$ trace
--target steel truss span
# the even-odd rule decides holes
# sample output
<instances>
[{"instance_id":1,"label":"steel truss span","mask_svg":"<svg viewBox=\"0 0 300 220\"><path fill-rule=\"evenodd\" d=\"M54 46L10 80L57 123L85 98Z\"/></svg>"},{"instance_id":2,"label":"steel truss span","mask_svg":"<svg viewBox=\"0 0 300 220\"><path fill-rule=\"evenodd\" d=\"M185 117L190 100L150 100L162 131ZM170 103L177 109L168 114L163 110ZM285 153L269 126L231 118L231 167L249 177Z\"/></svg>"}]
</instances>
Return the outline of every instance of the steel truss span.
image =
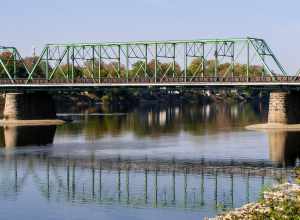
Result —
<instances>
[{"instance_id":1,"label":"steel truss span","mask_svg":"<svg viewBox=\"0 0 300 220\"><path fill-rule=\"evenodd\" d=\"M116 83L123 84L154 84L175 83L186 84L204 82L264 82L288 80L295 80L299 78L283 77L287 75L284 69L265 41L257 38L231 38L227 39L211 39L184 41L149 41L118 43L107 43L55 44L47 44L39 56L23 59L15 47L0 47L0 85L53 84L112 84Z\"/></svg>"}]
</instances>

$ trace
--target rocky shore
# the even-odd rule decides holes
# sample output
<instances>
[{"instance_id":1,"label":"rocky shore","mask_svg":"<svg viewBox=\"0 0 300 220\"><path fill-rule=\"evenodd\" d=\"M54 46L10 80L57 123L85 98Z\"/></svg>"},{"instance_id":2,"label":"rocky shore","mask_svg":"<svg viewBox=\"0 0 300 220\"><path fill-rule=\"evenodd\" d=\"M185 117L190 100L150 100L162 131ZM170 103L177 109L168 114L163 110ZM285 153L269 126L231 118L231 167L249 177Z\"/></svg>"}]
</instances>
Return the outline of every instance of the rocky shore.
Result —
<instances>
[{"instance_id":1,"label":"rocky shore","mask_svg":"<svg viewBox=\"0 0 300 220\"><path fill-rule=\"evenodd\" d=\"M300 187L298 184L284 183L286 184L279 185L271 189L267 190L263 192L261 200L255 203L251 203L247 204L242 207L229 212L225 213L213 218L208 218L205 220L258 220L273 219L271 220L296 219L294 220L300 219Z\"/></svg>"}]
</instances>

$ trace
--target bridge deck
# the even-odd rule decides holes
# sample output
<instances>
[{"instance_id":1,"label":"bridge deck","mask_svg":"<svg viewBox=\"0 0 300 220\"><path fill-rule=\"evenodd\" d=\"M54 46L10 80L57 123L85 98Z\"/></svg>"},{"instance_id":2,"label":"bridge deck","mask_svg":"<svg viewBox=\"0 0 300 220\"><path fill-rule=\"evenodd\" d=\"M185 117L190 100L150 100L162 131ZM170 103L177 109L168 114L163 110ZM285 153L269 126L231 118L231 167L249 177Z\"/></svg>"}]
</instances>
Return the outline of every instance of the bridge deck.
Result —
<instances>
[{"instance_id":1,"label":"bridge deck","mask_svg":"<svg viewBox=\"0 0 300 220\"><path fill-rule=\"evenodd\" d=\"M129 79L123 78L112 78L90 79L74 79L73 81L69 80L59 79L50 81L45 79L35 79L29 81L25 79L15 79L11 81L7 79L0 79L0 89L5 90L52 90L59 89L64 90L73 89L77 89L81 90L86 89L98 89L106 87L186 87L200 87L208 89L211 88L228 88L249 87L259 89L265 89L269 90L278 89L286 89L290 90L295 89L300 89L300 77L295 77L289 76L283 77L250 77L249 78L243 77L209 77L187 78L175 77L158 79L146 78L133 78Z\"/></svg>"}]
</instances>

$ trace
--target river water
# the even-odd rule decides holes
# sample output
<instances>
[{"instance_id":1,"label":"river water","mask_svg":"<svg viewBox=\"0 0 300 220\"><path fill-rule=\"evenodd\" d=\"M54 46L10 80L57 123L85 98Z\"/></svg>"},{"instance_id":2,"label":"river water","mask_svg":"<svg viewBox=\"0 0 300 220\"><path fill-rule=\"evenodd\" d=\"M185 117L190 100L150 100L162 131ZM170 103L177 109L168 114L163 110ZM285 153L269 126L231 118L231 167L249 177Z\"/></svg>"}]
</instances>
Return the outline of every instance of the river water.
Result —
<instances>
[{"instance_id":1,"label":"river water","mask_svg":"<svg viewBox=\"0 0 300 220\"><path fill-rule=\"evenodd\" d=\"M15 127L8 126L0 129L0 159L0 219L43 219L47 220L72 219L136 220L141 219L169 220L202 219L258 199L262 190L276 183L293 180L293 167L299 165L300 133L279 131L270 133L245 130L247 125L266 121L266 111L262 104L252 105L248 104L216 105L196 105L141 107L130 110L112 110L105 108L96 108L87 110L65 111L60 112L59 116L70 118L72 122L59 126Z\"/></svg>"}]
</instances>

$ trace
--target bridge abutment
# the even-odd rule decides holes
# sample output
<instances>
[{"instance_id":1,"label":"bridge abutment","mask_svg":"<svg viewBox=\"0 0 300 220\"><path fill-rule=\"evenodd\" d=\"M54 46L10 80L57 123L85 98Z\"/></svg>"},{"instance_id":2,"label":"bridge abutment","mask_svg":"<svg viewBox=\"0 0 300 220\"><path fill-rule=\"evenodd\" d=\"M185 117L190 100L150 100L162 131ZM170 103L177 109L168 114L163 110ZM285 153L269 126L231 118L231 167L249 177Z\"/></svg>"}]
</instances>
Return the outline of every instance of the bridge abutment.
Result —
<instances>
[{"instance_id":1,"label":"bridge abutment","mask_svg":"<svg viewBox=\"0 0 300 220\"><path fill-rule=\"evenodd\" d=\"M290 124L299 124L300 122L300 92L271 92L270 95L269 102L268 123Z\"/></svg>"},{"instance_id":2,"label":"bridge abutment","mask_svg":"<svg viewBox=\"0 0 300 220\"><path fill-rule=\"evenodd\" d=\"M35 93L7 93L5 96L4 117L4 121L27 120L37 120L52 119L56 119L56 112L54 100L50 94L43 92L37 92Z\"/></svg>"}]
</instances>

